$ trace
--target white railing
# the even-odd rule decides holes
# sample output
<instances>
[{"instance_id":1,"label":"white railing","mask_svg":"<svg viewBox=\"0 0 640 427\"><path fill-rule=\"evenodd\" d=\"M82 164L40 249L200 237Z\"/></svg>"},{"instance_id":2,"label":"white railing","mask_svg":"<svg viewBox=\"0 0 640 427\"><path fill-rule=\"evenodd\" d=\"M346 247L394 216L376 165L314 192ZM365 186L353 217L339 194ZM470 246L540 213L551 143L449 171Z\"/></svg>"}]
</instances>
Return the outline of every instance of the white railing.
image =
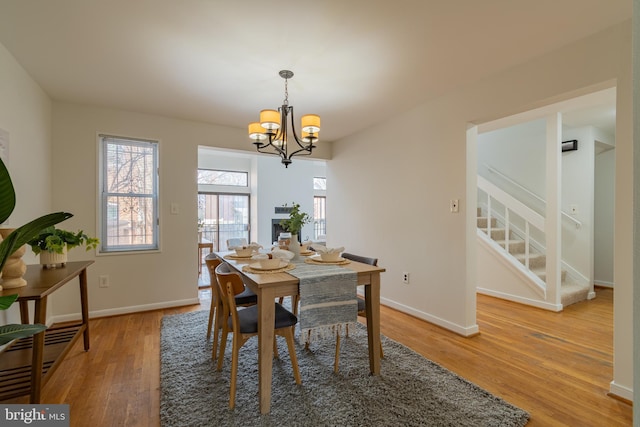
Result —
<instances>
[{"instance_id":1,"label":"white railing","mask_svg":"<svg viewBox=\"0 0 640 427\"><path fill-rule=\"evenodd\" d=\"M518 188L529 196L539 201L543 205L541 206L546 206L546 201L542 198L530 190L515 181L506 175L499 171L493 167L485 164L485 166L489 172L494 174L505 180ZM563 219L567 220L573 223L576 229L582 228L582 223L574 217L563 211L561 213Z\"/></svg>"},{"instance_id":2,"label":"white railing","mask_svg":"<svg viewBox=\"0 0 640 427\"><path fill-rule=\"evenodd\" d=\"M492 237L492 217L504 223L505 235L505 250L509 254L509 242L512 231L524 240L525 250L524 256L525 266L529 270L530 250L532 239L532 228L537 230L538 235L544 236L545 224L545 218L486 179L478 175L477 180L478 189L484 192L487 198L487 236ZM492 205L492 201L498 202L504 209L503 217L499 217L496 213L496 209ZM520 227L516 227L511 217L512 213L521 219L524 224Z\"/></svg>"}]
</instances>

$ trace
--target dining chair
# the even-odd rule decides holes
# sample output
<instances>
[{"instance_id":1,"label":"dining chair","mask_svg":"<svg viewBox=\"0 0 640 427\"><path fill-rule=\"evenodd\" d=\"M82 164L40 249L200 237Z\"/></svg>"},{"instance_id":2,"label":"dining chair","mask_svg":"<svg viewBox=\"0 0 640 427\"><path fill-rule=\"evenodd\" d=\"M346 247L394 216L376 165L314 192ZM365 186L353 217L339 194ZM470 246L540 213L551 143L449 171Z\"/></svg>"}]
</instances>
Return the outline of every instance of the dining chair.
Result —
<instances>
[{"instance_id":1,"label":"dining chair","mask_svg":"<svg viewBox=\"0 0 640 427\"><path fill-rule=\"evenodd\" d=\"M211 295L211 302L208 322L207 335L207 341L210 337L213 328L214 334L212 353L212 359L215 360L217 356L218 337L219 331L222 327L223 317L223 302L218 289L216 274L217 267L222 265L221 270L227 272L231 271L230 267L214 254L210 254L205 259L206 264L210 275ZM257 296L249 287L243 284L245 289L239 294L235 296L235 302L237 306L248 306L257 304Z\"/></svg>"},{"instance_id":2,"label":"dining chair","mask_svg":"<svg viewBox=\"0 0 640 427\"><path fill-rule=\"evenodd\" d=\"M235 296L243 292L245 286L240 275L236 272L225 270L224 263L215 268L218 289L223 301L223 318L228 320L222 324L222 334L220 346L220 354L217 364L217 371L222 371L227 338L229 333L233 332L232 347L230 393L229 408L233 410L235 403L239 350L251 337L258 335L258 305L237 309ZM294 328L298 321L295 315L274 301L275 307L275 315L274 330L276 335L283 336L286 340L296 383L301 385L301 380L294 343Z\"/></svg>"},{"instance_id":3,"label":"dining chair","mask_svg":"<svg viewBox=\"0 0 640 427\"><path fill-rule=\"evenodd\" d=\"M346 259L370 265L377 266L378 259L376 258L366 257L345 252L341 256ZM358 296L357 298L358 312L358 316L366 318L366 302L362 297ZM336 340L336 352L334 366L334 371L337 372L338 368L339 359L340 339L339 331L338 330ZM384 356L381 341L380 344L380 357L383 358ZM348 324L346 327L346 334L348 337Z\"/></svg>"},{"instance_id":4,"label":"dining chair","mask_svg":"<svg viewBox=\"0 0 640 427\"><path fill-rule=\"evenodd\" d=\"M247 246L248 244L247 239L245 238L231 238L226 240L227 248L229 249L233 247L240 246Z\"/></svg>"}]
</instances>

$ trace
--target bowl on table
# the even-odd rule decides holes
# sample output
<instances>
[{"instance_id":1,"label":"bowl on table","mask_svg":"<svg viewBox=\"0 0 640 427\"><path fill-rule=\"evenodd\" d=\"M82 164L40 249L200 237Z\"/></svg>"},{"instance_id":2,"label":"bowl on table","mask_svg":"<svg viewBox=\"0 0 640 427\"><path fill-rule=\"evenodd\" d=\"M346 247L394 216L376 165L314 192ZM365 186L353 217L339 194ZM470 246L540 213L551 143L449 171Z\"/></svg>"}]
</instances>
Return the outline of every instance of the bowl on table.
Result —
<instances>
[{"instance_id":1,"label":"bowl on table","mask_svg":"<svg viewBox=\"0 0 640 427\"><path fill-rule=\"evenodd\" d=\"M259 260L259 261L261 268L266 269L274 269L279 268L283 260L282 259L273 257L275 258L263 258Z\"/></svg>"},{"instance_id":2,"label":"bowl on table","mask_svg":"<svg viewBox=\"0 0 640 427\"><path fill-rule=\"evenodd\" d=\"M340 254L342 253L338 252L324 252L319 254L320 257L323 262L336 262L340 260L341 260Z\"/></svg>"},{"instance_id":3,"label":"bowl on table","mask_svg":"<svg viewBox=\"0 0 640 427\"><path fill-rule=\"evenodd\" d=\"M254 249L251 247L236 247L235 250L237 256L242 257L248 257L252 255Z\"/></svg>"}]
</instances>

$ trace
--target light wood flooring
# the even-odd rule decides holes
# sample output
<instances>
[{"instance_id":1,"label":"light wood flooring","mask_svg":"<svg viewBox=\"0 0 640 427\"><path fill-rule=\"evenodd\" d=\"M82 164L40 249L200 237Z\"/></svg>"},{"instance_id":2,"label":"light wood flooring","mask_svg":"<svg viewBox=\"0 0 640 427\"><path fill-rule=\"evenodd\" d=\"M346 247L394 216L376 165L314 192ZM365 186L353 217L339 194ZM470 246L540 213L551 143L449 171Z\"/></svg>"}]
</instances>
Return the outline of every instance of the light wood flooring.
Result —
<instances>
[{"instance_id":1,"label":"light wood flooring","mask_svg":"<svg viewBox=\"0 0 640 427\"><path fill-rule=\"evenodd\" d=\"M598 288L596 299L569 306L562 313L554 313L480 295L478 299L478 322L481 333L473 338L464 338L446 330L386 307L381 309L382 333L400 342L502 398L528 411L532 415L528 426L630 426L632 422L632 409L630 405L608 396L609 382L613 379L612 358L612 289ZM159 426L159 333L161 316L209 308L208 290L202 290L200 305L125 315L91 320L91 350L85 353L79 340L42 391L43 403L70 403L71 426ZM15 399L3 403L26 403L26 399Z\"/></svg>"}]
</instances>

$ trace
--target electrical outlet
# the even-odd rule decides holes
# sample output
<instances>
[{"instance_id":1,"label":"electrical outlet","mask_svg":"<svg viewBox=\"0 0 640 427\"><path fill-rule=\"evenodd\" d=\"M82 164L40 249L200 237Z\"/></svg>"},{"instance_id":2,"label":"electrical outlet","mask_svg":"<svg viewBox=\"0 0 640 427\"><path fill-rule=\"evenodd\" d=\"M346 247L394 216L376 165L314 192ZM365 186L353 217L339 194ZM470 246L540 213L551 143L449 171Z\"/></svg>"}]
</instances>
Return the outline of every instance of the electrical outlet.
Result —
<instances>
[{"instance_id":1,"label":"electrical outlet","mask_svg":"<svg viewBox=\"0 0 640 427\"><path fill-rule=\"evenodd\" d=\"M451 213L458 213L459 211L459 199L452 199L450 202L450 209Z\"/></svg>"},{"instance_id":2,"label":"electrical outlet","mask_svg":"<svg viewBox=\"0 0 640 427\"><path fill-rule=\"evenodd\" d=\"M410 276L408 272L403 272L402 275L402 282L406 284L409 284L409 276Z\"/></svg>"},{"instance_id":3,"label":"electrical outlet","mask_svg":"<svg viewBox=\"0 0 640 427\"><path fill-rule=\"evenodd\" d=\"M100 275L99 278L99 287L101 288L105 288L109 287L109 276L107 275Z\"/></svg>"}]
</instances>

